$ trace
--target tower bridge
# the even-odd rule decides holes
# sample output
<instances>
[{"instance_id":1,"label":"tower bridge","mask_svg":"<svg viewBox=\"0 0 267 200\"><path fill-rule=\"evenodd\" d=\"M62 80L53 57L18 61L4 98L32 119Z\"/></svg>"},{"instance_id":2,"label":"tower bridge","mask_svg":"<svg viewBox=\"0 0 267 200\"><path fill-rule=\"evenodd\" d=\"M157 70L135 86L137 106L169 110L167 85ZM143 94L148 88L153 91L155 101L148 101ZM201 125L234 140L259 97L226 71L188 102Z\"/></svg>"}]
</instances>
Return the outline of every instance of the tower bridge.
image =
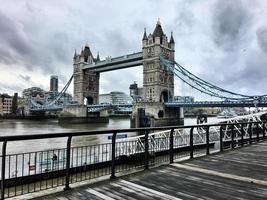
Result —
<instances>
[{"instance_id":1,"label":"tower bridge","mask_svg":"<svg viewBox=\"0 0 267 200\"><path fill-rule=\"evenodd\" d=\"M145 29L142 40L142 51L135 53L121 56L114 58L107 58L101 61L98 54L95 59L88 44L78 55L75 51L73 62L74 74L74 100L78 102L81 106L86 98L88 106L89 105L99 104L99 83L100 73L115 70L123 69L143 65L143 86L144 94L142 102L136 102L133 106L133 118L139 118L138 111L143 110L152 119L155 126L162 125L175 125L183 123L183 110L181 107L165 108L164 103L171 100L174 95L174 73L167 68L161 63L160 56L162 55L167 59L174 62L175 52L175 43L172 33L169 40L164 32L160 22L158 21L153 33L147 34ZM133 122L138 128L139 121Z\"/></svg>"},{"instance_id":2,"label":"tower bridge","mask_svg":"<svg viewBox=\"0 0 267 200\"><path fill-rule=\"evenodd\" d=\"M152 33L147 34L145 29L142 40L142 51L137 51L136 53L128 54L112 58L111 57L101 60L99 54L96 56L93 55L88 44L83 48L79 54L75 51L73 59L74 100L76 105L81 107L88 112L94 112L98 110L109 109L113 106L107 105L99 105L99 100L100 74L105 72L129 68L139 66L143 66L143 89L144 93L141 101L127 106L127 109L132 108L133 112L132 116L134 125L138 127L141 124L135 118L139 119L141 114L149 117L151 122L154 126L183 124L183 107L267 107L267 95L246 95L233 92L214 85L200 78L192 73L175 61L175 42L172 32L169 39L164 32L160 22L158 21ZM189 103L183 102L174 102L174 77L178 78L191 89L209 97L213 97L216 99L210 101L206 99ZM36 112L54 109L63 109L69 105L57 104L58 97L53 101L39 107L32 103L32 111ZM71 78L60 94L59 97L65 92L70 84ZM80 114L76 112L83 109L75 109L75 115L79 118ZM116 107L124 108L122 104L121 106L116 105ZM86 99L87 106L83 106ZM71 105L72 109L76 106Z\"/></svg>"}]
</instances>

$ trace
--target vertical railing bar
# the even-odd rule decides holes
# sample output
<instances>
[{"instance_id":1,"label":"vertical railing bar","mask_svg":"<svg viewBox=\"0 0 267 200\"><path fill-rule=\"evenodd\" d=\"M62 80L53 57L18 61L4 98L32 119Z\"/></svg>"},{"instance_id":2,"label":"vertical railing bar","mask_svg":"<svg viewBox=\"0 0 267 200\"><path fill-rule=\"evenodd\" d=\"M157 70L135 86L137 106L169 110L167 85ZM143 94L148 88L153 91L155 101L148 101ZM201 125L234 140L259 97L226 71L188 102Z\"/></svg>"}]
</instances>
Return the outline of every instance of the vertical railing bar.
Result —
<instances>
[{"instance_id":1,"label":"vertical railing bar","mask_svg":"<svg viewBox=\"0 0 267 200\"><path fill-rule=\"evenodd\" d=\"M170 163L173 163L174 157L173 143L173 139L174 129L171 129L170 133L169 144L169 149Z\"/></svg>"},{"instance_id":2,"label":"vertical railing bar","mask_svg":"<svg viewBox=\"0 0 267 200\"><path fill-rule=\"evenodd\" d=\"M266 125L265 127L266 123L263 123L263 140L267 139L265 138L266 136Z\"/></svg>"},{"instance_id":3,"label":"vertical railing bar","mask_svg":"<svg viewBox=\"0 0 267 200\"><path fill-rule=\"evenodd\" d=\"M207 126L206 129L206 155L209 155L210 154L209 145L209 126Z\"/></svg>"},{"instance_id":4,"label":"vertical railing bar","mask_svg":"<svg viewBox=\"0 0 267 200\"><path fill-rule=\"evenodd\" d=\"M221 125L220 128L220 150L222 153L223 149L223 125Z\"/></svg>"},{"instance_id":5,"label":"vertical railing bar","mask_svg":"<svg viewBox=\"0 0 267 200\"><path fill-rule=\"evenodd\" d=\"M241 124L241 145L243 148L244 144L244 124Z\"/></svg>"},{"instance_id":6,"label":"vertical railing bar","mask_svg":"<svg viewBox=\"0 0 267 200\"><path fill-rule=\"evenodd\" d=\"M235 147L235 141L234 138L235 140L234 131L234 125L232 125L231 128L231 148L234 149Z\"/></svg>"},{"instance_id":7,"label":"vertical railing bar","mask_svg":"<svg viewBox=\"0 0 267 200\"><path fill-rule=\"evenodd\" d=\"M145 169L148 169L149 167L149 145L148 136L149 132L147 131L145 131Z\"/></svg>"},{"instance_id":8,"label":"vertical railing bar","mask_svg":"<svg viewBox=\"0 0 267 200\"><path fill-rule=\"evenodd\" d=\"M8 177L10 180L11 176L11 171L10 173L11 169L11 165L10 167L11 163L11 161L10 161L12 156L10 154L9 157L8 161L9 159L8 163L9 161L8 166L9 170L8 168L9 172L8 175L9 173ZM10 191L8 186L8 198L10 195Z\"/></svg>"},{"instance_id":9,"label":"vertical railing bar","mask_svg":"<svg viewBox=\"0 0 267 200\"><path fill-rule=\"evenodd\" d=\"M71 144L72 136L69 136L67 142L67 153L66 157L67 155L66 162L66 174L65 185L64 190L69 190L70 188L69 183L70 185L70 160L71 148Z\"/></svg>"},{"instance_id":10,"label":"vertical railing bar","mask_svg":"<svg viewBox=\"0 0 267 200\"><path fill-rule=\"evenodd\" d=\"M256 139L258 143L259 141L259 123L257 123L256 126Z\"/></svg>"},{"instance_id":11,"label":"vertical railing bar","mask_svg":"<svg viewBox=\"0 0 267 200\"><path fill-rule=\"evenodd\" d=\"M34 171L34 175L36 175L37 169L37 152L35 152L34 155L35 156L34 159L34 163L35 167ZM36 182L34 182L33 189L34 193L36 190Z\"/></svg>"},{"instance_id":12,"label":"vertical railing bar","mask_svg":"<svg viewBox=\"0 0 267 200\"><path fill-rule=\"evenodd\" d=\"M249 126L249 144L252 144L252 123L250 123Z\"/></svg>"},{"instance_id":13,"label":"vertical railing bar","mask_svg":"<svg viewBox=\"0 0 267 200\"><path fill-rule=\"evenodd\" d=\"M193 126L190 130L190 139L189 137L190 141L190 157L191 159L195 156L193 155L194 153L193 140L193 131L194 127Z\"/></svg>"},{"instance_id":14,"label":"vertical railing bar","mask_svg":"<svg viewBox=\"0 0 267 200\"><path fill-rule=\"evenodd\" d=\"M2 152L2 162L1 177L1 199L3 200L5 197L5 171L6 163L5 165L6 161L6 153L7 141L3 141Z\"/></svg>"},{"instance_id":15,"label":"vertical railing bar","mask_svg":"<svg viewBox=\"0 0 267 200\"><path fill-rule=\"evenodd\" d=\"M29 153L29 157L28 168L28 174L29 176L31 172L30 172L31 158L31 153ZM30 183L28 183L28 189L27 187L28 190L28 194L30 191Z\"/></svg>"},{"instance_id":16,"label":"vertical railing bar","mask_svg":"<svg viewBox=\"0 0 267 200\"><path fill-rule=\"evenodd\" d=\"M111 179L116 178L115 173L115 166L116 168L115 164L116 166L115 160L116 162L115 158L116 160L116 137L117 133L115 132L113 132L112 139L112 153L111 168L111 175L110 177Z\"/></svg>"}]
</instances>

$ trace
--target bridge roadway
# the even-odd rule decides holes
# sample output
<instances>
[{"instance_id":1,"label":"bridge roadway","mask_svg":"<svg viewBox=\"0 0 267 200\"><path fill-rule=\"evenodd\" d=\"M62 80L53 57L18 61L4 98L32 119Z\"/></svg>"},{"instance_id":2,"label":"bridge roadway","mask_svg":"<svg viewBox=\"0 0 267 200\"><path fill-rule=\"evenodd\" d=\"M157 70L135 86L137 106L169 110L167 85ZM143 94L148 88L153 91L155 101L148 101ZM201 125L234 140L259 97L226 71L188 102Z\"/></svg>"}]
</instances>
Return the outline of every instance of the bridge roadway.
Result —
<instances>
[{"instance_id":1,"label":"bridge roadway","mask_svg":"<svg viewBox=\"0 0 267 200\"><path fill-rule=\"evenodd\" d=\"M130 54L118 57L108 59L98 62L95 64L84 64L83 68L84 70L87 69L93 70L100 73L101 72L113 71L114 70L123 69L131 67L139 66L143 64L143 54L142 52L138 52L136 53Z\"/></svg>"},{"instance_id":2,"label":"bridge roadway","mask_svg":"<svg viewBox=\"0 0 267 200\"><path fill-rule=\"evenodd\" d=\"M197 101L193 102L171 102L165 103L165 106L168 107L255 107L256 104L259 107L267 107L267 102L265 101L254 102L252 101Z\"/></svg>"},{"instance_id":3,"label":"bridge roadway","mask_svg":"<svg viewBox=\"0 0 267 200\"><path fill-rule=\"evenodd\" d=\"M127 176L123 176L112 181L108 180L92 184L74 188L68 191L60 192L37 198L36 199L50 200L54 199L67 200L86 199L99 200L130 199L128 200L140 199L144 200L155 199L173 200L188 199L249 199L257 200L266 199L267 195L267 141L242 148L226 151L222 153L213 154L209 156L201 157L190 160L163 166L145 171L140 172Z\"/></svg>"}]
</instances>

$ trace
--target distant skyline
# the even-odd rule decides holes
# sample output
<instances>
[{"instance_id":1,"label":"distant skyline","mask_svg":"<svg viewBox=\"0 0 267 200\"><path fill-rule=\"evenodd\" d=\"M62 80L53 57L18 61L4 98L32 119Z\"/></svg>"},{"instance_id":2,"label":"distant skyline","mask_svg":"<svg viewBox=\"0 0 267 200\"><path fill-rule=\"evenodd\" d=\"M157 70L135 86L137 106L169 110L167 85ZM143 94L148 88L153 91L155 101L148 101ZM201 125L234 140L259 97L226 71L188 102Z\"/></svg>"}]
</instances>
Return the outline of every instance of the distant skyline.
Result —
<instances>
[{"instance_id":1,"label":"distant skyline","mask_svg":"<svg viewBox=\"0 0 267 200\"><path fill-rule=\"evenodd\" d=\"M109 56L114 57L129 53L141 51L143 31L145 27L148 33L153 32L157 19L160 19L165 34L169 37L172 30L176 46L176 61L195 74L208 81L231 91L248 94L267 94L265 86L267 79L267 1L255 0L205 0L157 0L144 0L128 1L122 0L84 1L60 0L56 1L48 0L16 0L8 1L0 0L0 93L12 93L17 92L21 93L23 89L35 86L49 90L50 75L57 75L59 79L59 90L65 85L72 73L72 60L75 49L80 52L82 47L88 42L95 57L99 51L101 60ZM101 74L100 83L100 93L108 93L112 91L122 91L129 94L129 85L135 81L142 86L142 66L138 67L105 73ZM176 95L181 94L182 84L176 80ZM72 93L73 85L68 91Z\"/></svg>"}]
</instances>

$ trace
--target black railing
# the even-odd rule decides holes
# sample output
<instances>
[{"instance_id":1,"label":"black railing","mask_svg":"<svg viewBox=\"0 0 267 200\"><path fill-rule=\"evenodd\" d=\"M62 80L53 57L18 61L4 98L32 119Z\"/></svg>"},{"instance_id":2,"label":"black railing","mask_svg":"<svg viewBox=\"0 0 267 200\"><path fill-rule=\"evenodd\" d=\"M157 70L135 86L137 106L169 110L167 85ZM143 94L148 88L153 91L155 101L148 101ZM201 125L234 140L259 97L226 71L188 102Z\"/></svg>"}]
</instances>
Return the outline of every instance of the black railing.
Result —
<instances>
[{"instance_id":1,"label":"black railing","mask_svg":"<svg viewBox=\"0 0 267 200\"><path fill-rule=\"evenodd\" d=\"M65 191L70 189L70 184L103 176L110 175L110 178L115 178L117 173L122 172L128 172L133 169L147 169L151 166L166 163L172 163L176 160L186 156L193 158L199 154L204 154L208 155L213 152L222 151L257 142L266 138L266 126L265 122L241 122L243 123L221 124L211 124L188 126L176 126L149 128L123 129L98 131L67 133L63 133L5 136L0 137L2 144L1 169L1 199L7 198L60 186L64 186ZM52 138L67 138L66 148L22 153L16 154L6 154L7 145L13 141L38 140ZM72 147L72 138L82 136L104 135L105 134L112 134L112 139L111 143L98 144L85 146ZM145 135L137 139L121 140L116 139L119 133L131 133L129 132L142 133ZM159 134L152 134L156 131L166 131Z\"/></svg>"}]
</instances>

